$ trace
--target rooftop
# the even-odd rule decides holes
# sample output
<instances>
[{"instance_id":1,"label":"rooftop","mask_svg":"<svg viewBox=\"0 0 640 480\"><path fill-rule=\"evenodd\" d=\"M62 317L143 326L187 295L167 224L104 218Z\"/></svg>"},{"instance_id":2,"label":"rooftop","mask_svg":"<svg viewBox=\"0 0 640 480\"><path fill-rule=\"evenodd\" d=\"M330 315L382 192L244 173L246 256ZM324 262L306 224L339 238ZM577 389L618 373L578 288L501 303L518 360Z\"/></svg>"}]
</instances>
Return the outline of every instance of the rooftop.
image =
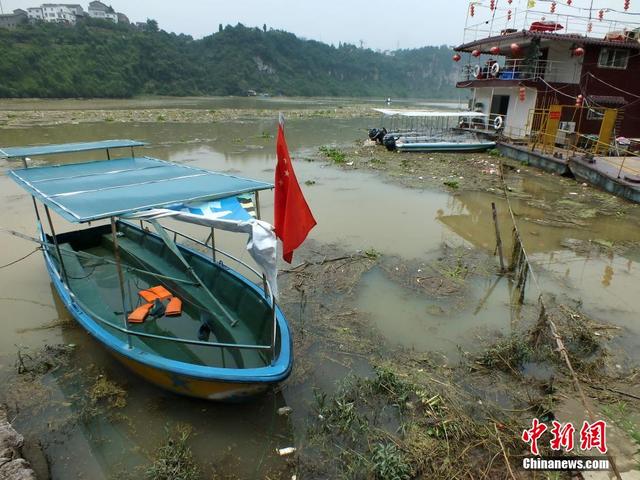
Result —
<instances>
[{"instance_id":1,"label":"rooftop","mask_svg":"<svg viewBox=\"0 0 640 480\"><path fill-rule=\"evenodd\" d=\"M526 40L536 38L564 41L571 41L583 44L609 45L630 48L640 48L640 23L637 22L638 12L626 11L610 8L612 2L603 0L573 0L571 5L561 2L538 0L537 7L527 8L527 0L510 0L508 3L491 0L487 3L475 1L470 3L466 25L462 44L455 49L462 51L500 41ZM542 10L547 5L549 10Z\"/></svg>"},{"instance_id":2,"label":"rooftop","mask_svg":"<svg viewBox=\"0 0 640 480\"><path fill-rule=\"evenodd\" d=\"M120 159L12 170L8 173L14 181L30 194L71 222L80 223L182 203L214 200L244 193L273 188L272 184L146 157Z\"/></svg>"}]
</instances>

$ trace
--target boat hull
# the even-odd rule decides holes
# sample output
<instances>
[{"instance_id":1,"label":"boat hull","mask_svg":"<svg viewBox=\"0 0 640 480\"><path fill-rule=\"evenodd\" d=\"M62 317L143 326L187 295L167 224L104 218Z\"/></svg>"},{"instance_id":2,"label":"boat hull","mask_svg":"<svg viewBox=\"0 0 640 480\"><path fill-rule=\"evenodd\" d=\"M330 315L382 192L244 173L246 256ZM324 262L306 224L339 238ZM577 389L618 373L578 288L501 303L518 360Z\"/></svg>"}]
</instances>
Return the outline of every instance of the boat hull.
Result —
<instances>
[{"instance_id":1,"label":"boat hull","mask_svg":"<svg viewBox=\"0 0 640 480\"><path fill-rule=\"evenodd\" d=\"M270 384L260 383L250 383L220 382L213 380L203 380L154 368L121 355L114 353L114 357L131 371L150 383L177 394L209 400L232 402L237 402L249 399L268 390Z\"/></svg>"},{"instance_id":2,"label":"boat hull","mask_svg":"<svg viewBox=\"0 0 640 480\"><path fill-rule=\"evenodd\" d=\"M135 348L128 347L125 343L113 341L113 337L104 329L99 326L74 298L74 294L63 281L52 256L44 249L45 264L53 284L64 306L80 325L99 342L106 347L115 358L133 372L150 383L174 393L213 401L236 402L246 400L265 392L271 387L284 380L289 376L293 365L292 341L286 322L278 308L279 327L281 334L280 357L276 364L262 369L253 369L249 372L237 369L225 369L215 368L209 369L212 373L203 375L201 368L198 375L191 374L192 366L163 360L152 362L148 353ZM46 241L43 233L41 238Z\"/></svg>"},{"instance_id":3,"label":"boat hull","mask_svg":"<svg viewBox=\"0 0 640 480\"><path fill-rule=\"evenodd\" d=\"M407 143L396 143L396 149L399 151L410 151L433 152L479 152L488 150L496 146L495 142L471 143L439 142L411 142Z\"/></svg>"}]
</instances>

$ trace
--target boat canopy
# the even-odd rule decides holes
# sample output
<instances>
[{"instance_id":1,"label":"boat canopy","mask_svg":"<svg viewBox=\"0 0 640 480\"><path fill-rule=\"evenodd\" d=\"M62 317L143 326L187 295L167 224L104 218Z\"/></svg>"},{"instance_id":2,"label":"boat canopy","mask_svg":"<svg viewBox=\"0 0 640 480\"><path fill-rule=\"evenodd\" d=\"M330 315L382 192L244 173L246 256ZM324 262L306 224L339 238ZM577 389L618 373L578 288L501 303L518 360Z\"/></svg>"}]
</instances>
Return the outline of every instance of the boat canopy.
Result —
<instances>
[{"instance_id":1,"label":"boat canopy","mask_svg":"<svg viewBox=\"0 0 640 480\"><path fill-rule=\"evenodd\" d=\"M201 201L208 201L273 188L273 184L262 182L185 165L168 162L149 157L119 159L11 170L8 175L30 194L71 222L80 223L117 216L123 216L145 210ZM95 142L106 146L108 142Z\"/></svg>"},{"instance_id":2,"label":"boat canopy","mask_svg":"<svg viewBox=\"0 0 640 480\"><path fill-rule=\"evenodd\" d=\"M49 155L67 153L71 153L120 148L144 146L146 143L134 140L123 139L123 140L116 139L114 140L98 141L48 145L20 147L8 147L0 148L0 157L9 158L21 158L44 155Z\"/></svg>"},{"instance_id":3,"label":"boat canopy","mask_svg":"<svg viewBox=\"0 0 640 480\"><path fill-rule=\"evenodd\" d=\"M416 110L398 110L374 108L373 110L377 111L385 115L390 116L415 117L422 117L426 118L431 117L435 118L436 117L440 118L445 117L486 117L487 115L481 112L467 111L459 111L455 112L451 111L438 111Z\"/></svg>"}]
</instances>

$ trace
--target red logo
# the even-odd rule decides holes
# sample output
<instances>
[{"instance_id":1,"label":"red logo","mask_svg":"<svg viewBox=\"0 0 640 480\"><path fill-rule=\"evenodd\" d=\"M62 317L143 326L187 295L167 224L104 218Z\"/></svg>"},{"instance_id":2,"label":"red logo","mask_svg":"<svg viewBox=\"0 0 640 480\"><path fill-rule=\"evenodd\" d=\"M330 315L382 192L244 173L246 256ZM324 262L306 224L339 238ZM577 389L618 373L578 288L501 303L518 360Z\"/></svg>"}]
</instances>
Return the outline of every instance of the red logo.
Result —
<instances>
[{"instance_id":1,"label":"red logo","mask_svg":"<svg viewBox=\"0 0 640 480\"><path fill-rule=\"evenodd\" d=\"M590 424L585 420L580 431L580 449L587 451L596 448L603 454L607 453L606 438L606 422L600 420Z\"/></svg>"},{"instance_id":2,"label":"red logo","mask_svg":"<svg viewBox=\"0 0 640 480\"><path fill-rule=\"evenodd\" d=\"M574 437L575 429L572 423L561 424L561 423L554 420L552 423L553 427L551 430L552 438L550 443L551 449L556 451L564 449L564 451L569 452L574 448Z\"/></svg>"},{"instance_id":3,"label":"red logo","mask_svg":"<svg viewBox=\"0 0 640 480\"><path fill-rule=\"evenodd\" d=\"M538 418L534 418L532 422L532 428L528 430L524 430L522 434L522 440L525 442L530 444L530 450L533 455L538 455L539 453L537 442L541 435L547 430L547 426L544 424L539 422Z\"/></svg>"},{"instance_id":4,"label":"red logo","mask_svg":"<svg viewBox=\"0 0 640 480\"><path fill-rule=\"evenodd\" d=\"M602 454L607 453L606 438L606 421L600 420L592 423L584 421L580 433L580 450L585 451L589 451L595 448ZM560 451L571 452L574 448L575 434L576 430L571 422L563 423L554 420L552 422L550 448L555 451ZM530 445L530 450L533 455L539 455L538 440L548 429L547 425L534 418L530 429L525 429L522 434L522 440L526 443Z\"/></svg>"}]
</instances>

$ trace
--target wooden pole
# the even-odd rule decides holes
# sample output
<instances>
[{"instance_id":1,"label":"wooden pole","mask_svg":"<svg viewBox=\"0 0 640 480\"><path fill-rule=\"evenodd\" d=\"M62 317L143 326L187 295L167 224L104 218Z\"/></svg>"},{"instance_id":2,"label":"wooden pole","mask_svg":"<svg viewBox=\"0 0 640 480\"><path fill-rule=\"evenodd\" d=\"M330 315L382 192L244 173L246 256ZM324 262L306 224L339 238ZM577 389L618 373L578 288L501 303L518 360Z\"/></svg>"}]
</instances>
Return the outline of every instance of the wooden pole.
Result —
<instances>
[{"instance_id":1,"label":"wooden pole","mask_svg":"<svg viewBox=\"0 0 640 480\"><path fill-rule=\"evenodd\" d=\"M126 305L124 281L124 276L122 270L118 245L117 238L117 232L115 218L111 216L111 226L112 238L114 246L114 254L116 262L116 269L118 274L121 296L123 311L123 322L125 330L128 330L127 312ZM129 334L127 334L127 339L128 347L131 348L131 338Z\"/></svg>"},{"instance_id":2,"label":"wooden pole","mask_svg":"<svg viewBox=\"0 0 640 480\"><path fill-rule=\"evenodd\" d=\"M503 256L502 243L497 217L497 213L496 206L494 202L491 203L492 209L492 215L494 223L496 236L496 248L499 256L501 273L505 271L504 261Z\"/></svg>"}]
</instances>

